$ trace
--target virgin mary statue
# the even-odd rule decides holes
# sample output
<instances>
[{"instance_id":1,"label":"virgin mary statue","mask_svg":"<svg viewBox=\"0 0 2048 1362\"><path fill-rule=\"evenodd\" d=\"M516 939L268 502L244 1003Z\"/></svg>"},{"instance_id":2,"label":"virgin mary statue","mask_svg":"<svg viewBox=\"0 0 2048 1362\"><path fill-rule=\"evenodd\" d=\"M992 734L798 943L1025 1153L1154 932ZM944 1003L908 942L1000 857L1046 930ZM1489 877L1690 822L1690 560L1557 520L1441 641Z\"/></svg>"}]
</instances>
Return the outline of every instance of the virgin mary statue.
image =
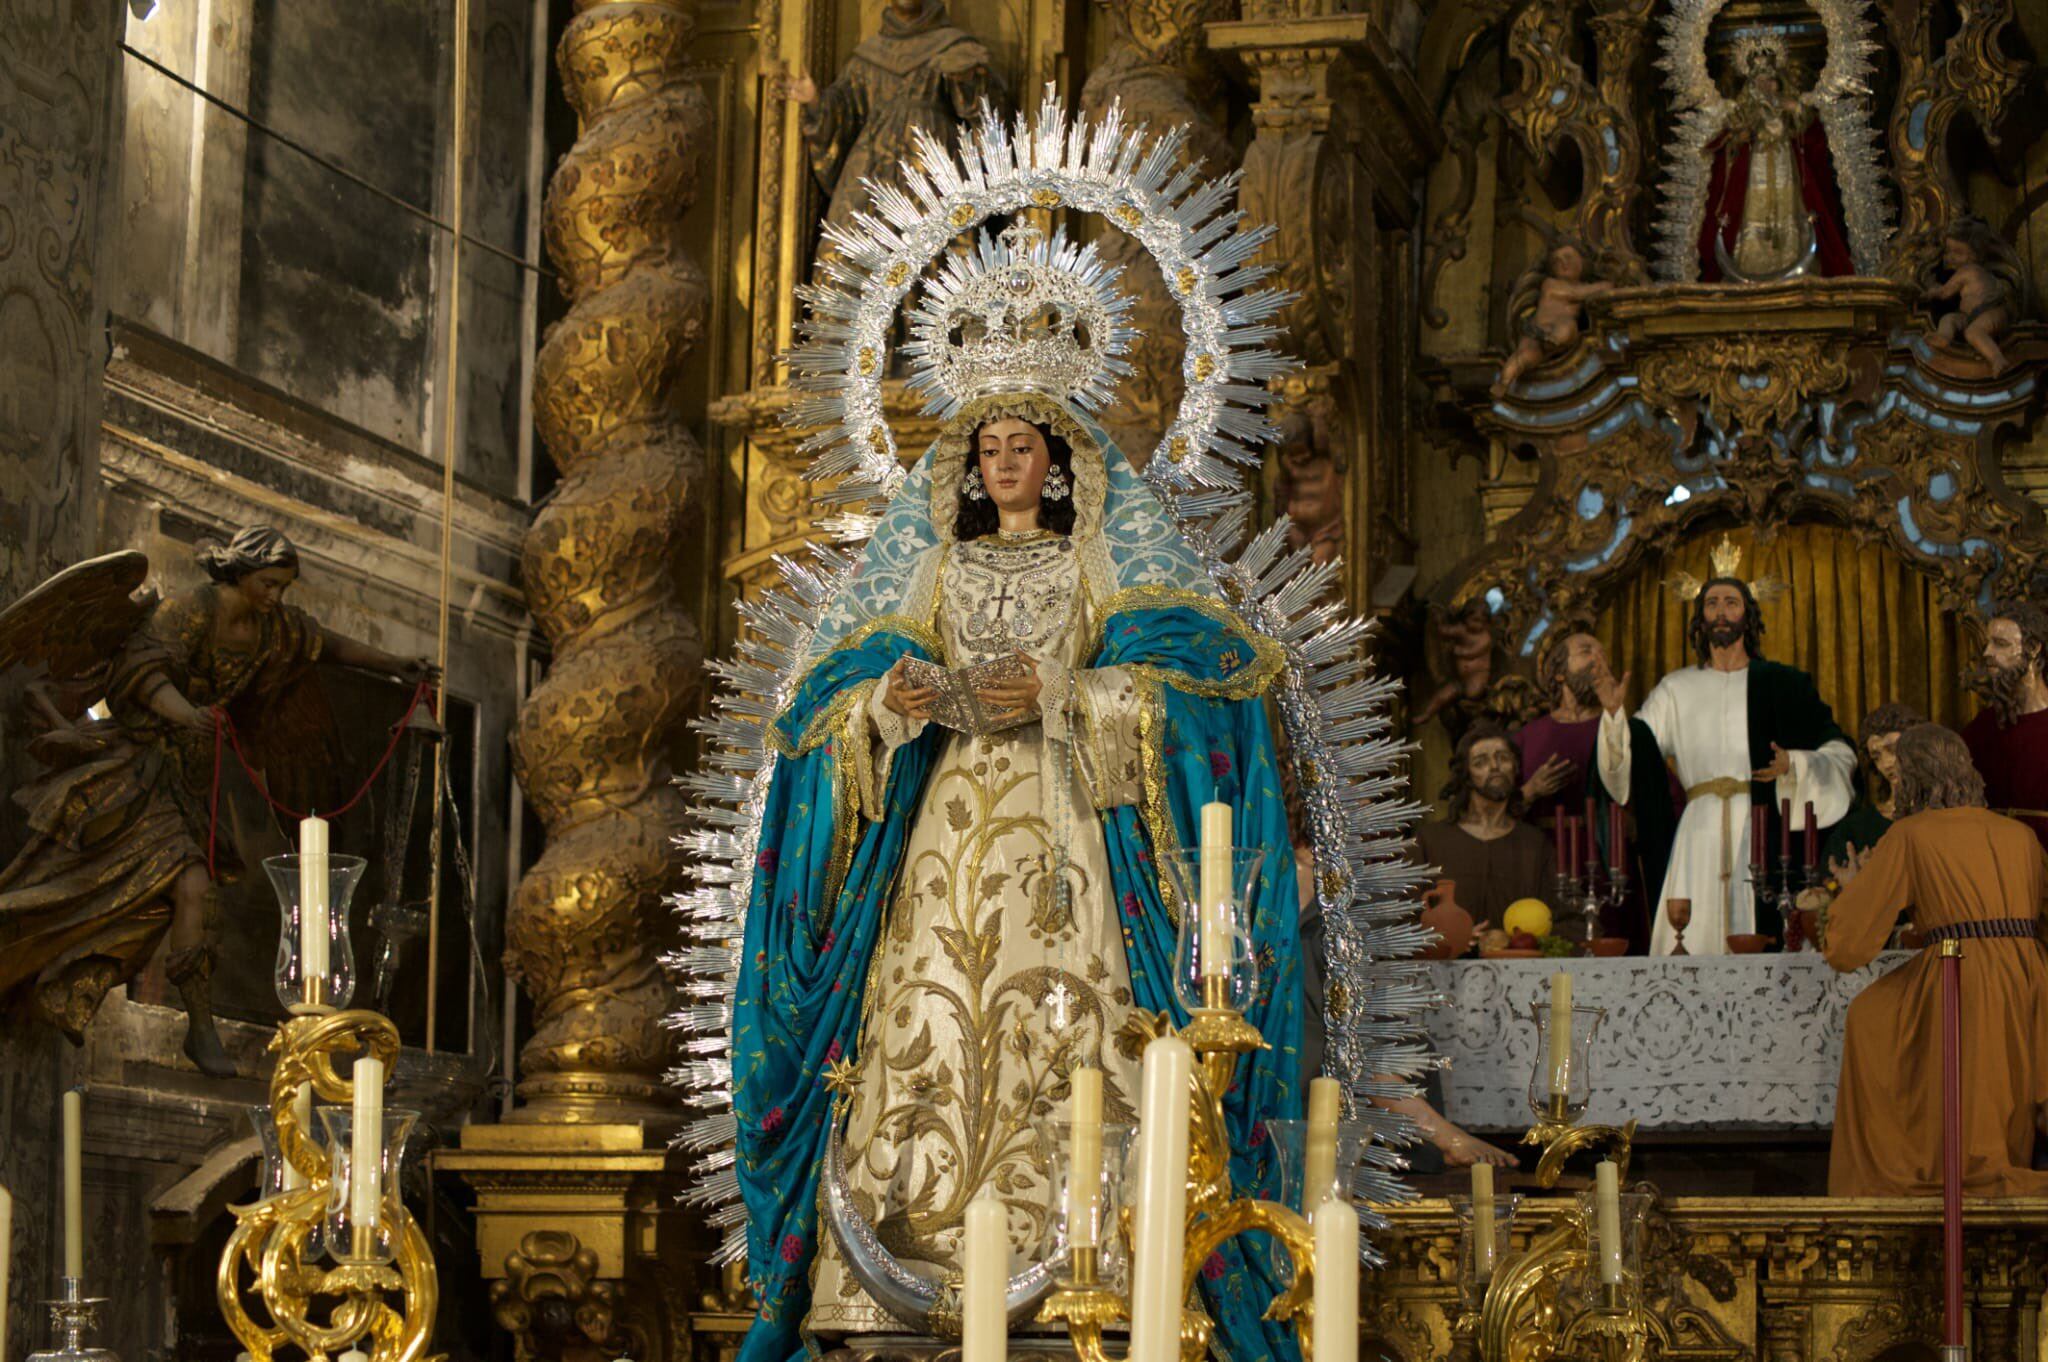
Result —
<instances>
[{"instance_id":1,"label":"virgin mary statue","mask_svg":"<svg viewBox=\"0 0 2048 1362\"><path fill-rule=\"evenodd\" d=\"M882 1248L904 1267L934 1281L958 1269L964 1210L978 1194L1001 1198L1017 1265L1045 1256L1051 1147L1043 1124L1062 1113L1076 1066L1104 1070L1106 1119L1133 1120L1138 1050L1149 1014L1185 1022L1169 978L1180 904L1158 866L1194 838L1203 803L1228 801L1242 842L1289 846L1265 694L1283 668L1282 650L1232 611L1158 497L1085 412L1120 371L1127 299L1092 252L1018 227L990 240L928 287L907 349L948 420L890 502L862 556L834 597L770 734L779 758L765 792L734 1012L732 1089L757 1317L741 1355L750 1362L801 1355L806 1337L901 1331L819 1224L819 1176L831 1122L843 1118L844 1188ZM1249 905L1260 983L1248 1015L1271 1047L1244 1062L1227 1100L1237 1187L1260 1187L1272 1175L1254 1132L1263 1118L1297 1114L1302 991L1293 860L1273 855ZM1290 1333L1260 1320L1279 1281L1262 1252L1229 1250L1205 1274L1205 1300L1234 1356L1293 1356ZM936 721L951 709L916 663L960 669L1009 659L1008 670L976 691L992 722L961 732Z\"/></svg>"}]
</instances>

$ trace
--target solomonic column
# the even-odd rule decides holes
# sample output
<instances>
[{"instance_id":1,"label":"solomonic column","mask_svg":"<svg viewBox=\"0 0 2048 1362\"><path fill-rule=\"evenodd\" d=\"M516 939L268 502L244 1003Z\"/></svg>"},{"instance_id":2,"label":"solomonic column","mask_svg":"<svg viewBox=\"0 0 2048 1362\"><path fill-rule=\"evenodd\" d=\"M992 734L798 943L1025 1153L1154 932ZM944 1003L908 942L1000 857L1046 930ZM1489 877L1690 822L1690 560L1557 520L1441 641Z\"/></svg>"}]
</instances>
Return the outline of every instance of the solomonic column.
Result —
<instances>
[{"instance_id":1,"label":"solomonic column","mask_svg":"<svg viewBox=\"0 0 2048 1362\"><path fill-rule=\"evenodd\" d=\"M508 926L508 964L534 1003L536 1029L520 1053L517 1122L664 1123L674 1111L661 1082L669 1050L660 1022L671 998L659 957L671 933L662 895L674 887L682 809L670 767L702 669L702 641L677 588L678 552L703 455L675 410L674 389L705 322L708 286L680 245L680 223L694 196L708 118L704 96L685 74L696 17L678 0L580 1L556 53L565 95L579 116L579 136L553 175L546 199L546 244L571 310L547 334L538 360L535 419L562 480L525 540L521 569L529 607L552 646L553 666L520 713L513 741L516 775L547 830L545 853L518 886Z\"/></svg>"}]
</instances>

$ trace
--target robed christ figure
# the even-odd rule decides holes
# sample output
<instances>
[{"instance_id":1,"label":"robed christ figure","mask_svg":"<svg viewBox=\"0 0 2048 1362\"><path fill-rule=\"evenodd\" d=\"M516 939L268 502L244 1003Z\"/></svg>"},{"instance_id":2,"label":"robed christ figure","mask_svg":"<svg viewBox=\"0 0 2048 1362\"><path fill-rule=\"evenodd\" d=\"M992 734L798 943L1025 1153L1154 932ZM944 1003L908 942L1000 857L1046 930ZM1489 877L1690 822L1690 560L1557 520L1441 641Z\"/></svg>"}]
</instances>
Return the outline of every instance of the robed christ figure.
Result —
<instances>
[{"instance_id":1,"label":"robed christ figure","mask_svg":"<svg viewBox=\"0 0 2048 1362\"><path fill-rule=\"evenodd\" d=\"M1611 797L1632 807L1646 882L1662 886L1653 901L1652 954L1669 954L1676 936L1661 906L1674 896L1691 899L1692 915L1686 945L1692 953L1719 953L1727 936L1757 931L1756 908L1747 875L1754 804L1767 808L1767 836L1777 838L1779 801L1788 799L1798 818L1809 801L1823 829L1844 816L1853 798L1854 751L1806 672L1764 659L1755 589L1735 574L1740 552L1725 537L1713 554L1715 576L1703 586L1681 579L1680 590L1696 587L1689 636L1701 662L1663 677L1631 718L1623 713L1627 680L1603 671L1599 687L1603 711L1597 753L1601 782ZM1666 766L1674 768L1685 795L1683 813L1674 817Z\"/></svg>"}]
</instances>

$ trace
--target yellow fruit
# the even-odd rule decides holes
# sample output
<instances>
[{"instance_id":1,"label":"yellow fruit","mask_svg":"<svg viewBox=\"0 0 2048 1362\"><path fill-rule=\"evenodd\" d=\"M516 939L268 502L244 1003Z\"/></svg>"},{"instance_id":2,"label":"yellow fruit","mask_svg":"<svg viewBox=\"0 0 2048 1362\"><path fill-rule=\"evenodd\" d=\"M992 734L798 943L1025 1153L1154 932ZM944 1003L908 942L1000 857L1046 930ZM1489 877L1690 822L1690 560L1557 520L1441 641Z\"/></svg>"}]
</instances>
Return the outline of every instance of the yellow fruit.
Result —
<instances>
[{"instance_id":1,"label":"yellow fruit","mask_svg":"<svg viewBox=\"0 0 2048 1362\"><path fill-rule=\"evenodd\" d=\"M1550 908L1543 901L1533 898L1523 898L1510 905L1503 916L1503 927L1511 933L1521 931L1540 937L1549 935L1553 923Z\"/></svg>"}]
</instances>

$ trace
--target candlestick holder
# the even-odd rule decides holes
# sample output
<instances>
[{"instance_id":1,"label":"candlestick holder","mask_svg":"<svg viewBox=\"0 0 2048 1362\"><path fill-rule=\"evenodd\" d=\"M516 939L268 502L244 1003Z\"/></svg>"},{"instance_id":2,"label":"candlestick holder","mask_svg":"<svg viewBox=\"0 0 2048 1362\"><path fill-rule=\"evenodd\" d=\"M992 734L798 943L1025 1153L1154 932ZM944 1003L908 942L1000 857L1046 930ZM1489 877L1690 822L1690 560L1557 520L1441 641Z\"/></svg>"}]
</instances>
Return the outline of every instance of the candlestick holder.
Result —
<instances>
[{"instance_id":1,"label":"candlestick holder","mask_svg":"<svg viewBox=\"0 0 2048 1362\"><path fill-rule=\"evenodd\" d=\"M1231 1149L1222 1105L1237 1057L1265 1044L1257 1029L1212 989L1210 997L1223 1005L1211 1010L1210 1025L1199 1015L1178 1032L1199 1057L1191 1078L1189 1150L1181 1299L1189 1299L1210 1256L1227 1240L1251 1231L1263 1231L1284 1247L1292 1264L1292 1281L1267 1310L1267 1319L1293 1323L1305 1356L1312 1350L1315 1243L1310 1223L1301 1214L1278 1202L1232 1196L1228 1164ZM1079 1362L1110 1362L1103 1337L1107 1328L1130 1320L1130 1297L1101 1282L1099 1255L1075 1251L1063 1284L1048 1298L1038 1318L1065 1325ZM1179 1338L1181 1362L1201 1362L1208 1357L1213 1324L1203 1309L1183 1308ZM1140 1015L1147 1040L1173 1032L1169 1017ZM1135 1220L1126 1206L1117 1226L1128 1250Z\"/></svg>"},{"instance_id":2,"label":"candlestick holder","mask_svg":"<svg viewBox=\"0 0 2048 1362\"><path fill-rule=\"evenodd\" d=\"M1605 934L1605 922L1610 919L1617 921L1623 920L1623 913L1630 891L1630 882L1626 865L1612 863L1608 868L1601 904L1604 914L1595 924L1597 937Z\"/></svg>"},{"instance_id":3,"label":"candlestick holder","mask_svg":"<svg viewBox=\"0 0 2048 1362\"><path fill-rule=\"evenodd\" d=\"M1100 1146L1095 1189L1085 1211L1073 1188L1074 1179L1072 1121L1058 1120L1040 1123L1054 1154L1047 1187L1049 1213L1042 1257L1051 1261L1067 1260L1069 1273L1075 1273L1080 1254L1088 1253L1089 1284L1128 1289L1128 1257L1119 1230L1126 1204L1127 1167L1136 1143L1136 1124L1100 1122Z\"/></svg>"},{"instance_id":4,"label":"candlestick holder","mask_svg":"<svg viewBox=\"0 0 2048 1362\"><path fill-rule=\"evenodd\" d=\"M1280 1174L1280 1203L1307 1217L1328 1197L1352 1197L1352 1175L1372 1146L1371 1129L1362 1123L1342 1122L1338 1124L1330 1182L1317 1189L1308 1185L1308 1150L1310 1121L1293 1119L1269 1119L1263 1122L1278 1161Z\"/></svg>"},{"instance_id":5,"label":"candlestick holder","mask_svg":"<svg viewBox=\"0 0 2048 1362\"><path fill-rule=\"evenodd\" d=\"M98 1326L98 1309L105 1299L85 1296L82 1278L67 1276L61 1279L58 1297L47 1302L55 1347L30 1354L30 1362L118 1362L118 1356L111 1350L87 1345L87 1338Z\"/></svg>"},{"instance_id":6,"label":"candlestick holder","mask_svg":"<svg viewBox=\"0 0 2048 1362\"><path fill-rule=\"evenodd\" d=\"M280 934L273 981L280 1003L290 1015L307 1015L347 1008L353 999L356 982L350 918L350 903L367 864L361 856L329 854L327 907L314 921L324 918L325 927L308 970L305 928L310 906L302 902L301 856L290 854L267 857L263 864L280 905Z\"/></svg>"},{"instance_id":7,"label":"candlestick holder","mask_svg":"<svg viewBox=\"0 0 2048 1362\"><path fill-rule=\"evenodd\" d=\"M1460 1224L1458 1264L1462 1326L1476 1329L1478 1315L1490 1284L1513 1260L1511 1240L1516 1214L1524 1199L1519 1193L1499 1193L1494 1196L1491 1211L1482 1222L1477 1204L1471 1196L1455 1195L1447 1199Z\"/></svg>"},{"instance_id":8,"label":"candlestick holder","mask_svg":"<svg viewBox=\"0 0 2048 1362\"><path fill-rule=\"evenodd\" d=\"M1174 984L1181 1005L1209 1026L1225 1025L1228 1014L1242 1014L1257 994L1258 962L1243 907L1250 902L1266 856L1263 848L1234 846L1220 850L1182 850L1162 859L1181 906L1174 957ZM1220 884L1209 884L1210 898L1204 898L1204 857ZM1220 886L1222 898L1213 897Z\"/></svg>"},{"instance_id":9,"label":"candlestick holder","mask_svg":"<svg viewBox=\"0 0 2048 1362\"><path fill-rule=\"evenodd\" d=\"M422 1362L438 1303L438 1279L427 1240L402 1203L390 1148L372 1245L388 1240L391 1260L354 1251L362 1239L359 1222L344 1221L338 1242L329 1212L340 1172L336 1158L307 1131L292 1100L302 1084L310 1084L315 1099L347 1109L354 1103L354 1083L336 1070L336 1057L364 1052L383 1061L387 1071L400 1050L394 1023L373 1012L358 1010L296 1016L282 1024L270 1047L279 1057L271 1079L269 1114L280 1156L304 1182L248 1205L231 1207L237 1222L223 1250L216 1278L217 1298L227 1324L253 1362L268 1362L279 1347L292 1346L313 1359L367 1346L369 1362ZM403 1126L409 1113L391 1112L387 1126Z\"/></svg>"},{"instance_id":10,"label":"candlestick holder","mask_svg":"<svg viewBox=\"0 0 2048 1362\"><path fill-rule=\"evenodd\" d=\"M1484 1362L1512 1362L1534 1358L1584 1358L1607 1362L1643 1362L1651 1338L1641 1293L1640 1227L1655 1194L1635 1191L1622 1195L1623 1224L1636 1227L1623 1235L1637 1250L1633 1257L1625 1250L1621 1282L1601 1282L1597 1254L1592 1247L1596 1216L1588 1195L1566 1201L1550 1228L1531 1242L1526 1251L1495 1273L1476 1312L1459 1318L1453 1339Z\"/></svg>"},{"instance_id":11,"label":"candlestick holder","mask_svg":"<svg viewBox=\"0 0 2048 1362\"><path fill-rule=\"evenodd\" d=\"M1635 1127L1633 1120L1622 1126L1577 1124L1590 1103L1593 1090L1593 1045L1605 1016L1604 1008L1574 1005L1571 1044L1567 1054L1564 1091L1553 1091L1556 1073L1550 1062L1548 999L1540 996L1529 1003L1529 1015L1536 1032L1536 1047L1527 1096L1535 1121L1520 1143L1543 1148L1535 1175L1540 1187L1554 1187L1568 1158L1582 1150L1606 1147L1625 1176Z\"/></svg>"}]
</instances>

